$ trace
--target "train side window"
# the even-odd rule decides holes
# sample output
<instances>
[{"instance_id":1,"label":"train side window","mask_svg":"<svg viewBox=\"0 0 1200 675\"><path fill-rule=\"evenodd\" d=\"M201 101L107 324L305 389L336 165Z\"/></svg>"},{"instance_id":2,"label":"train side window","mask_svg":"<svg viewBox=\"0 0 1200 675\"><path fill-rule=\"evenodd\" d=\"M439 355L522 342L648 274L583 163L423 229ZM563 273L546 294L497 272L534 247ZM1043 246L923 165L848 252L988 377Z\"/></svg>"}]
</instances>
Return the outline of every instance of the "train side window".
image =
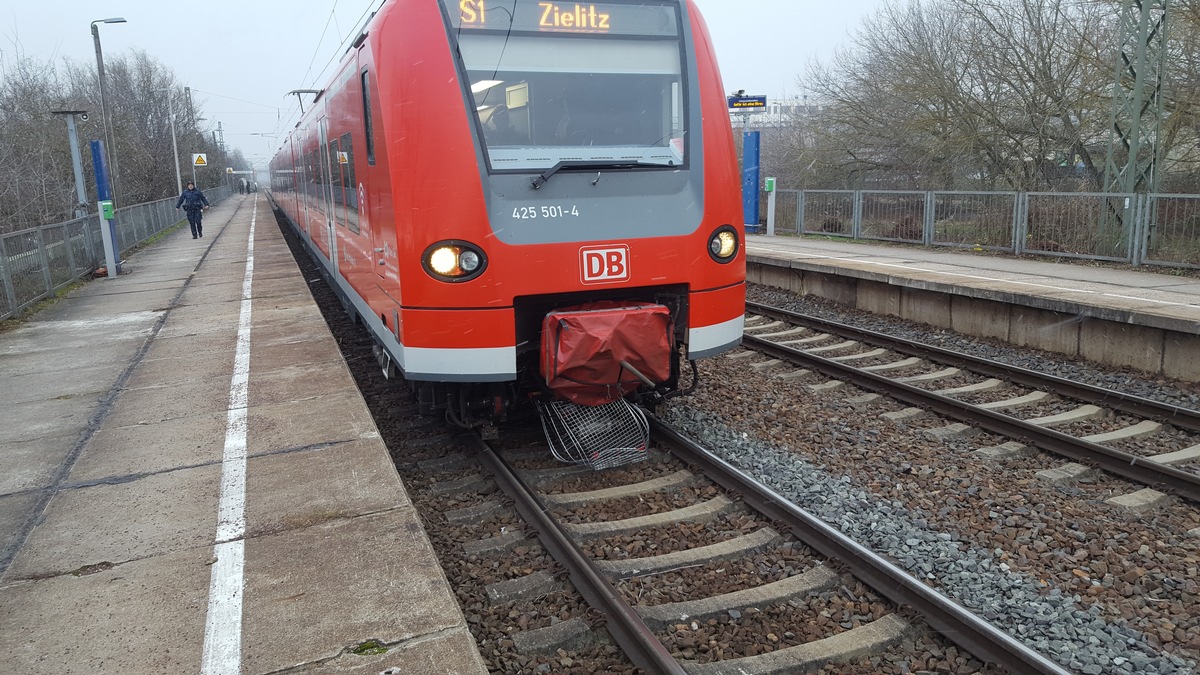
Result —
<instances>
[{"instance_id":1,"label":"train side window","mask_svg":"<svg viewBox=\"0 0 1200 675\"><path fill-rule=\"evenodd\" d=\"M355 178L353 146L351 133L347 132L340 137L341 150L345 161L342 165L342 176L345 193L345 201L347 209L347 222L350 230L358 234L359 230L357 214L359 210L357 194L357 182Z\"/></svg>"},{"instance_id":2,"label":"train side window","mask_svg":"<svg viewBox=\"0 0 1200 675\"><path fill-rule=\"evenodd\" d=\"M365 141L368 164L375 165L375 150L373 136L373 125L371 109L371 102L369 80L369 74L367 70L363 70L361 74L362 93L363 103L363 116L365 132Z\"/></svg>"},{"instance_id":3,"label":"train side window","mask_svg":"<svg viewBox=\"0 0 1200 675\"><path fill-rule=\"evenodd\" d=\"M341 221L336 224L345 227L346 216L345 207L344 180L344 168L340 160L339 140L335 138L328 145L329 156L332 164L330 180L331 208L336 222L339 205L341 208Z\"/></svg>"}]
</instances>

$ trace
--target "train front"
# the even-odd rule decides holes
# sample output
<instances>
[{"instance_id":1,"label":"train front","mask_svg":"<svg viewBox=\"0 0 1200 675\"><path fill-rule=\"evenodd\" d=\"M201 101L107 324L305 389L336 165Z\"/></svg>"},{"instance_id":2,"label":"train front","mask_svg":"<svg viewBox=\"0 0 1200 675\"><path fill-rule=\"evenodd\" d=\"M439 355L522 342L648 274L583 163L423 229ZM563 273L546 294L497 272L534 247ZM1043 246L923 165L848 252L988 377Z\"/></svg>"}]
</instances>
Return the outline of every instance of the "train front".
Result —
<instances>
[{"instance_id":1,"label":"train front","mask_svg":"<svg viewBox=\"0 0 1200 675\"><path fill-rule=\"evenodd\" d=\"M495 309L492 336L512 340L515 371L529 384L517 396L539 395L592 407L636 394L661 397L692 379L685 362L719 353L741 342L745 265L739 184L726 102L705 26L692 4L677 0L577 3L513 0L441 0L473 142L482 217L457 219L453 238L422 239L426 274L441 282L429 304L463 303Z\"/></svg>"}]
</instances>

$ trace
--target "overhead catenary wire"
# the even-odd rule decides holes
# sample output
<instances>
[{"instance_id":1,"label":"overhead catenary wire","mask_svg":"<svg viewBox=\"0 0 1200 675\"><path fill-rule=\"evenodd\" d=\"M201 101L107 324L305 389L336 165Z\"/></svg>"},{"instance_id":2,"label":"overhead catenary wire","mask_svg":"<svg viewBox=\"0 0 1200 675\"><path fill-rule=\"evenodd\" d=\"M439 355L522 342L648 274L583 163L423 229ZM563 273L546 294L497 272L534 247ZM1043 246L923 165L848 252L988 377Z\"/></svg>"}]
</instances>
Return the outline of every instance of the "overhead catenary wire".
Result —
<instances>
[{"instance_id":1,"label":"overhead catenary wire","mask_svg":"<svg viewBox=\"0 0 1200 675\"><path fill-rule=\"evenodd\" d=\"M312 65L316 59L331 21L336 22L332 9L330 18L327 22L304 77L302 79L309 88L313 87L324 75L331 65L346 51L342 48L350 41L357 37L357 32L364 23L369 15L378 10L386 0L368 0L365 8L354 23L350 32L342 37L336 50L318 73L311 80L307 79L312 71ZM274 131L275 136L283 136L297 122L302 114L298 99L291 103L285 108L286 112L281 115ZM333 5L336 10L337 1Z\"/></svg>"}]
</instances>

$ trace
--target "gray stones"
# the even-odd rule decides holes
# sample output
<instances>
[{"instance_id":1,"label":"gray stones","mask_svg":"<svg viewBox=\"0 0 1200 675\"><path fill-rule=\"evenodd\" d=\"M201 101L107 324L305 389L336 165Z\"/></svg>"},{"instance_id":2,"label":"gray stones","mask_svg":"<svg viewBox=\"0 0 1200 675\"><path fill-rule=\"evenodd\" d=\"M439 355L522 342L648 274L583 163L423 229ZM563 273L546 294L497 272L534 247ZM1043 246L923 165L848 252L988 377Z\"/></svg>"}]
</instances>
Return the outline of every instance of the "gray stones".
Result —
<instances>
[{"instance_id":1,"label":"gray stones","mask_svg":"<svg viewBox=\"0 0 1200 675\"><path fill-rule=\"evenodd\" d=\"M883 400L882 396L874 393L864 394L866 395L846 399L846 403L857 408L865 407L872 403Z\"/></svg>"},{"instance_id":2,"label":"gray stones","mask_svg":"<svg viewBox=\"0 0 1200 675\"><path fill-rule=\"evenodd\" d=\"M1102 665L1102 672L1150 674L1191 673L1189 664L1177 656L1156 652L1141 634L1125 625L1104 621L1100 605L1080 608L1077 597L1013 570L1001 557L1004 551L978 549L951 533L931 530L923 513L908 511L901 502L883 501L854 486L849 478L827 474L788 451L757 442L724 425L716 415L684 404L668 407L667 420L736 466L851 537L888 556L913 575L928 580L969 609L978 612L1029 646L1078 672L1091 665ZM1013 443L977 451L997 457L1016 456L1028 451L1022 444ZM1200 538L1199 527L1189 535Z\"/></svg>"}]
</instances>

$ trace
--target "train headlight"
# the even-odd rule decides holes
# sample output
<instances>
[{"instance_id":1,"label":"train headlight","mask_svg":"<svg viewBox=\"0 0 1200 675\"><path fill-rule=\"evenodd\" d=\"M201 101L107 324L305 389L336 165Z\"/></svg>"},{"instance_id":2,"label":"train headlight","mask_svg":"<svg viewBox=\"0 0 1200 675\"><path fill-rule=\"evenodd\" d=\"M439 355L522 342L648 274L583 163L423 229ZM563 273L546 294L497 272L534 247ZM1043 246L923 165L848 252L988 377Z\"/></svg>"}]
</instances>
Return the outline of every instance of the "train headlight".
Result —
<instances>
[{"instance_id":1,"label":"train headlight","mask_svg":"<svg viewBox=\"0 0 1200 675\"><path fill-rule=\"evenodd\" d=\"M470 250L464 250L459 256L458 262L461 269L468 273L475 271L480 266L481 260L479 254Z\"/></svg>"},{"instance_id":2,"label":"train headlight","mask_svg":"<svg viewBox=\"0 0 1200 675\"><path fill-rule=\"evenodd\" d=\"M479 276L486 267L486 258L481 250L473 244L459 241L443 241L432 245L426 249L422 257L423 266L428 274L438 280L453 283L467 281Z\"/></svg>"},{"instance_id":3,"label":"train headlight","mask_svg":"<svg viewBox=\"0 0 1200 675\"><path fill-rule=\"evenodd\" d=\"M730 226L726 225L717 229L710 237L708 248L710 255L717 263L728 263L734 259L739 249L739 241L736 230Z\"/></svg>"}]
</instances>

